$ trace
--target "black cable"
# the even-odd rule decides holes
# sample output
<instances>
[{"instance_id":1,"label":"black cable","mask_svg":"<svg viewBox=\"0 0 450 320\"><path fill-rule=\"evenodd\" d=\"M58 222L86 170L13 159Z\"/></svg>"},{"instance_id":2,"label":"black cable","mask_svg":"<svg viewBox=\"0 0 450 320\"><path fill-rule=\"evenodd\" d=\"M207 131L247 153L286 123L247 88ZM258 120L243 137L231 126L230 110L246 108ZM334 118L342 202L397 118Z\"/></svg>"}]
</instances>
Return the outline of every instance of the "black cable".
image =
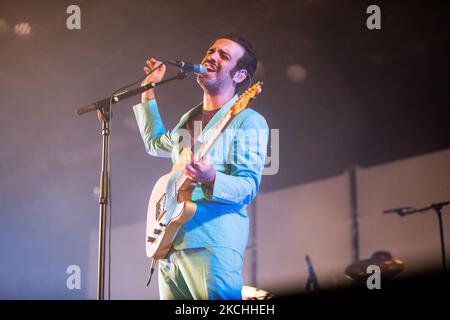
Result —
<instances>
[{"instance_id":1,"label":"black cable","mask_svg":"<svg viewBox=\"0 0 450 320\"><path fill-rule=\"evenodd\" d=\"M152 277L153 274L155 269L156 259L152 258L152 261L150 269L150 273L149 278L146 285L148 287L150 284Z\"/></svg>"}]
</instances>

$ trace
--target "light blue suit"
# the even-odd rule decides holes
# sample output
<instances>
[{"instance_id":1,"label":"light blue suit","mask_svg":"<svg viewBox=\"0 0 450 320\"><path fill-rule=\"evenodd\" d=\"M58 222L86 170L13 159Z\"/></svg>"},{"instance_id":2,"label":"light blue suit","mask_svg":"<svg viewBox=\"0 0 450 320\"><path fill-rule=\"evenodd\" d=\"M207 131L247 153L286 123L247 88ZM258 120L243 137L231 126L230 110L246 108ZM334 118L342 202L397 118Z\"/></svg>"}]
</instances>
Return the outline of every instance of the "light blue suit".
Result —
<instances>
[{"instance_id":1,"label":"light blue suit","mask_svg":"<svg viewBox=\"0 0 450 320\"><path fill-rule=\"evenodd\" d=\"M249 225L248 216L245 208L254 198L259 188L266 155L269 131L267 123L262 115L247 107L232 119L209 153L213 160L216 176L213 189L199 183L192 193L191 201L197 203L197 210L193 218L184 224L175 238L171 261L160 260L160 292L164 298L185 299L202 299L213 298L240 299L240 290L242 286L242 262L248 238ZM180 139L186 132L182 128L192 113L203 107L198 105L183 115L177 125L170 131L166 130L159 113L156 101L151 100L143 104L139 104L133 107L138 126L147 152L152 155L170 157L175 164L182 148ZM233 105L237 98L235 95L231 100L222 107L209 122L197 140L199 144L211 134L220 119ZM203 273L192 275L193 269L200 270L197 263L207 263L210 274L206 274L206 279L199 279ZM192 252L197 259L190 268L192 272L188 275L180 269L189 269L188 252ZM186 290L180 289L180 275L187 286ZM170 281L178 282L174 287L167 286ZM170 265L175 263L178 256L179 265L175 267ZM214 269L219 270L217 276L212 274ZM201 283L206 281L206 287ZM172 291L179 290L178 294ZM191 281L185 280L192 277Z\"/></svg>"}]
</instances>

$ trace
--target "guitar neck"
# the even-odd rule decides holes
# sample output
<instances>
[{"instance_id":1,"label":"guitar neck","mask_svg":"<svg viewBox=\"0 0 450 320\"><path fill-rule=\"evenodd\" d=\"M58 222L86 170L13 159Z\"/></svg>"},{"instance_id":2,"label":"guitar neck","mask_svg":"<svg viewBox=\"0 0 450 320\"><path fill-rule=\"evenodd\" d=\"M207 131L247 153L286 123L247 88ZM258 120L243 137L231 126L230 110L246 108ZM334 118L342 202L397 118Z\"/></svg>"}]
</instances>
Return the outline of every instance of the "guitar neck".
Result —
<instances>
[{"instance_id":1,"label":"guitar neck","mask_svg":"<svg viewBox=\"0 0 450 320\"><path fill-rule=\"evenodd\" d=\"M199 162L206 154L217 139L221 133L228 124L232 118L233 118L240 112L247 107L250 100L255 98L261 91L262 82L258 82L243 93L238 99L235 103L228 111L219 121L215 129L201 145L198 150L194 150L193 158L195 162ZM176 186L176 193L183 187L189 185L185 182L189 179L183 173L177 181Z\"/></svg>"},{"instance_id":2,"label":"guitar neck","mask_svg":"<svg viewBox=\"0 0 450 320\"><path fill-rule=\"evenodd\" d=\"M219 120L218 124L206 141L204 141L198 149L199 150L194 150L193 158L195 162L199 162L206 154L217 139L221 133L227 125L232 117L232 111L230 110ZM177 181L176 186L177 192L183 187L188 179L186 175L183 173Z\"/></svg>"},{"instance_id":3,"label":"guitar neck","mask_svg":"<svg viewBox=\"0 0 450 320\"><path fill-rule=\"evenodd\" d=\"M232 114L230 109L222 118L217 125L217 126L208 138L202 144L198 149L199 150L193 150L195 151L193 156L194 156L195 161L198 162L203 158L217 139L228 123L232 117Z\"/></svg>"}]
</instances>

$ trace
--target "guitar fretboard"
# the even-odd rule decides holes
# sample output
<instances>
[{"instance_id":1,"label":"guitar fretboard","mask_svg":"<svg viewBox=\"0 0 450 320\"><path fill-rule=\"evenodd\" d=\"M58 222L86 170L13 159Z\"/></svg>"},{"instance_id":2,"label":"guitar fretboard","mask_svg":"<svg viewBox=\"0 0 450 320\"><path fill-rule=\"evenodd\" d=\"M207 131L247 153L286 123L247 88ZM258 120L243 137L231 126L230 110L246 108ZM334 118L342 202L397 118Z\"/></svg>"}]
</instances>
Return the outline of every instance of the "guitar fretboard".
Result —
<instances>
[{"instance_id":1,"label":"guitar fretboard","mask_svg":"<svg viewBox=\"0 0 450 320\"><path fill-rule=\"evenodd\" d=\"M198 150L194 153L193 158L195 162L199 162L205 155L209 150L232 117L232 109L230 109L219 121L216 127L209 137L202 144ZM176 192L178 192L188 178L184 173L176 180Z\"/></svg>"},{"instance_id":2,"label":"guitar fretboard","mask_svg":"<svg viewBox=\"0 0 450 320\"><path fill-rule=\"evenodd\" d=\"M246 108L250 100L254 98L255 96L261 92L262 82L258 82L249 89L241 95L239 97L235 103L228 111L219 121L215 129L206 140L202 144L198 150L199 151L195 150L193 157L194 161L198 162L204 157L223 130L227 125L231 119L244 109ZM175 192L178 193L180 189L184 184L188 178L184 173L176 180L176 188Z\"/></svg>"}]
</instances>

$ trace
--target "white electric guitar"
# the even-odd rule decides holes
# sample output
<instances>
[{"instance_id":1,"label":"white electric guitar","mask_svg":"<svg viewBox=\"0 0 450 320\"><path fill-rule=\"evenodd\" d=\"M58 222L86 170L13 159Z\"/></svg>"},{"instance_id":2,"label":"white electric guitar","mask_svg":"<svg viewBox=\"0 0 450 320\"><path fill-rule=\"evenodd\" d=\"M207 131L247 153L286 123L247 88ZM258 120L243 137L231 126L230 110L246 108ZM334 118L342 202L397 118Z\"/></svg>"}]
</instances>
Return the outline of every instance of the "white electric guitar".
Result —
<instances>
[{"instance_id":1,"label":"white electric guitar","mask_svg":"<svg viewBox=\"0 0 450 320\"><path fill-rule=\"evenodd\" d=\"M147 214L146 237L146 252L148 257L155 259L159 259L166 258L175 237L181 225L193 217L196 211L196 204L190 201L192 192L196 184L185 176L183 171L185 164L189 162L190 148L184 148L181 152L179 157L169 173L159 178L152 191L149 201ZM249 102L257 96L261 91L262 82L258 82L238 97L235 103L223 117L219 121L215 130L202 144L194 154L194 159L197 161L205 155L227 125L236 115L248 106Z\"/></svg>"}]
</instances>

